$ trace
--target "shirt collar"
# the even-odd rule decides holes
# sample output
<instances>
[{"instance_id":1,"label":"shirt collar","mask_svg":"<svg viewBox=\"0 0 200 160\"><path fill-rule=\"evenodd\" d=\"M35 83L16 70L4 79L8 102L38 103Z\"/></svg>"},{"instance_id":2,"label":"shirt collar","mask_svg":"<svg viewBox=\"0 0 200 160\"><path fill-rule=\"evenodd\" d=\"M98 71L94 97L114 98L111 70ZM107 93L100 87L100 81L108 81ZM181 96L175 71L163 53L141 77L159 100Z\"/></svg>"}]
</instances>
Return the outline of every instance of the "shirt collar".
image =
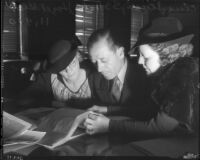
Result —
<instances>
[{"instance_id":1,"label":"shirt collar","mask_svg":"<svg viewBox=\"0 0 200 160\"><path fill-rule=\"evenodd\" d=\"M120 81L122 86L123 86L125 77L125 75L127 68L127 60L125 59L124 65L122 67L120 71L117 76L118 77Z\"/></svg>"}]
</instances>

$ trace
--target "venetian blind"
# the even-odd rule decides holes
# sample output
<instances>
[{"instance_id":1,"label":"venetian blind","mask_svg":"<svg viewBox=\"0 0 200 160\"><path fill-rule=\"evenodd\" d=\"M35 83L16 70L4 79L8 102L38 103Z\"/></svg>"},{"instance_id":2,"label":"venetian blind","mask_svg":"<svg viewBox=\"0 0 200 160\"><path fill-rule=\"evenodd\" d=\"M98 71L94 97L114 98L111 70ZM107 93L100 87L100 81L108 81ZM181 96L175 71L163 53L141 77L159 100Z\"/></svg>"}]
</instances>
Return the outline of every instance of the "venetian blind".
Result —
<instances>
[{"instance_id":1,"label":"venetian blind","mask_svg":"<svg viewBox=\"0 0 200 160\"><path fill-rule=\"evenodd\" d=\"M2 38L2 43L1 43L3 58L6 59L19 58L17 54L18 52L18 10L16 4L17 3L5 3L3 9L3 26L1 38Z\"/></svg>"},{"instance_id":2,"label":"venetian blind","mask_svg":"<svg viewBox=\"0 0 200 160\"><path fill-rule=\"evenodd\" d=\"M132 6L131 13L131 47L134 46L134 45L136 42L138 38L138 35L140 30L143 26L143 14L142 10L138 7L139 8L133 7Z\"/></svg>"},{"instance_id":3,"label":"venetian blind","mask_svg":"<svg viewBox=\"0 0 200 160\"><path fill-rule=\"evenodd\" d=\"M87 41L92 32L94 32L96 29L104 27L103 26L104 22L103 18L104 14L103 10L103 6L98 4L92 5L94 4L86 5L82 5L78 4L77 6L76 4L76 15L75 19L76 23L76 34L81 41L83 45L79 47L82 52L87 53Z\"/></svg>"}]
</instances>

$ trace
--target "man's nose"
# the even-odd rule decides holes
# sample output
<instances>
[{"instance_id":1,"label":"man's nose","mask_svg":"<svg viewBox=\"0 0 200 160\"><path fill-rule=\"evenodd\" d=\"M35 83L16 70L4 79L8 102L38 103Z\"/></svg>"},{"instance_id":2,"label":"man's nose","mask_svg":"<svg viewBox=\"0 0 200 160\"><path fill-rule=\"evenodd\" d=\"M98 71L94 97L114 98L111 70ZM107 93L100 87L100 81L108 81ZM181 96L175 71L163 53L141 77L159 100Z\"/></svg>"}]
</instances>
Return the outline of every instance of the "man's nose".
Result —
<instances>
[{"instance_id":1,"label":"man's nose","mask_svg":"<svg viewBox=\"0 0 200 160\"><path fill-rule=\"evenodd\" d=\"M139 57L138 62L138 64L142 64L143 66L144 62L144 61L142 57Z\"/></svg>"},{"instance_id":2,"label":"man's nose","mask_svg":"<svg viewBox=\"0 0 200 160\"><path fill-rule=\"evenodd\" d=\"M103 65L102 64L98 62L97 65L98 72L102 72L103 68Z\"/></svg>"}]
</instances>

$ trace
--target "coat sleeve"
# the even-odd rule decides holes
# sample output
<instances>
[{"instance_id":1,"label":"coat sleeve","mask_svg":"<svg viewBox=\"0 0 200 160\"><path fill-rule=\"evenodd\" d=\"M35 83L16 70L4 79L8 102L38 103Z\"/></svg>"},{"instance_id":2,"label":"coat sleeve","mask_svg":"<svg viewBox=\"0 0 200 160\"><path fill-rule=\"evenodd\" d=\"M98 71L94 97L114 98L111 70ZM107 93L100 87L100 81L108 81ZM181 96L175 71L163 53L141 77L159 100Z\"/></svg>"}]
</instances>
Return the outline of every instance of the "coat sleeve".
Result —
<instances>
[{"instance_id":1,"label":"coat sleeve","mask_svg":"<svg viewBox=\"0 0 200 160\"><path fill-rule=\"evenodd\" d=\"M151 119L148 121L134 121L133 119L125 120L112 120L111 118L109 125L109 132L112 133L122 134L134 136L152 136L152 137L156 136L160 136L173 134L177 127L179 127L179 124L177 120L169 116L163 112L159 112L156 117ZM185 129L183 128L182 128L183 130Z\"/></svg>"},{"instance_id":2,"label":"coat sleeve","mask_svg":"<svg viewBox=\"0 0 200 160\"><path fill-rule=\"evenodd\" d=\"M143 95L142 95L139 97L130 96L129 100L128 100L123 104L117 106L115 105L108 106L108 115L118 115L131 117L135 119L144 121L147 120L151 119L151 118L156 116L160 108L160 106L154 102L150 96L149 95L150 91L147 90L150 88L146 88L146 93ZM135 99L139 99L140 97L140 100L139 101L135 101Z\"/></svg>"}]
</instances>

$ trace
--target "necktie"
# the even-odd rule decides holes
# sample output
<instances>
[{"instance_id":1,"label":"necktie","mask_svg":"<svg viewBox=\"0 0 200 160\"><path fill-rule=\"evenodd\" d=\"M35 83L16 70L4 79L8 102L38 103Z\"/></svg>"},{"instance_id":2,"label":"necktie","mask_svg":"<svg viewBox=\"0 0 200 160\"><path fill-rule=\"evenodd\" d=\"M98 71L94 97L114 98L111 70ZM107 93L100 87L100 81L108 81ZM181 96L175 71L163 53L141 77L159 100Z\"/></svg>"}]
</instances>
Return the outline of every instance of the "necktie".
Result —
<instances>
[{"instance_id":1,"label":"necktie","mask_svg":"<svg viewBox=\"0 0 200 160\"><path fill-rule=\"evenodd\" d=\"M112 88L112 94L116 101L119 102L121 94L120 87L121 82L120 81L118 77L116 77L115 76L114 81Z\"/></svg>"}]
</instances>

